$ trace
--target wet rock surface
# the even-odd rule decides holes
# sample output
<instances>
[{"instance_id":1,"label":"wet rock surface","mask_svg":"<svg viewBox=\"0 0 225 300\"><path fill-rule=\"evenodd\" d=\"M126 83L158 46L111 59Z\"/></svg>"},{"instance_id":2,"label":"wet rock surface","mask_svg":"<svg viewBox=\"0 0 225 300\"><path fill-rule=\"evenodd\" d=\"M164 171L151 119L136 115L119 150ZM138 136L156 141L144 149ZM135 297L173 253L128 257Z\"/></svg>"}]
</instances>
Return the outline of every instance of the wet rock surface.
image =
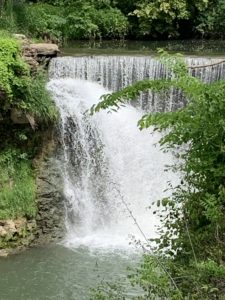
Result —
<instances>
[{"instance_id":1,"label":"wet rock surface","mask_svg":"<svg viewBox=\"0 0 225 300\"><path fill-rule=\"evenodd\" d=\"M45 138L44 142L43 151L40 157L36 160L35 164L38 169L37 184L37 200L38 212L36 217L37 227L36 239L35 243L44 243L61 239L64 235L65 231L65 224L64 220L65 212L64 202L63 185L62 173L61 168L59 162L59 153L57 145L57 141L54 140L55 132L50 132Z\"/></svg>"},{"instance_id":2,"label":"wet rock surface","mask_svg":"<svg viewBox=\"0 0 225 300\"><path fill-rule=\"evenodd\" d=\"M62 180L60 172L60 169L57 165L57 159L55 155L51 155L43 164L37 179L37 183L38 189L37 193L38 213L36 218L37 224L37 233L38 243L43 242L47 242L57 240L62 238L65 230L64 225L64 212L63 195Z\"/></svg>"}]
</instances>

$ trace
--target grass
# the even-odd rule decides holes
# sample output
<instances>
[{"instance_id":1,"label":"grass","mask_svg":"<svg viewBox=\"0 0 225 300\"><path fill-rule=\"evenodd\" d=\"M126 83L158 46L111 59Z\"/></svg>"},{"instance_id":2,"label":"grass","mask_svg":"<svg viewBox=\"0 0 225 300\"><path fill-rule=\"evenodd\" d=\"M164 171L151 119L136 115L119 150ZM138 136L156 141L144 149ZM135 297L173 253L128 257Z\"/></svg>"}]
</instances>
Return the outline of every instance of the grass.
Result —
<instances>
[{"instance_id":1,"label":"grass","mask_svg":"<svg viewBox=\"0 0 225 300\"><path fill-rule=\"evenodd\" d=\"M10 218L14 219L20 217L24 217L31 218L35 216L37 210L35 201L36 191L36 187L34 173L30 161L25 158L24 154L15 149L11 149L0 153L0 219L6 219Z\"/></svg>"}]
</instances>

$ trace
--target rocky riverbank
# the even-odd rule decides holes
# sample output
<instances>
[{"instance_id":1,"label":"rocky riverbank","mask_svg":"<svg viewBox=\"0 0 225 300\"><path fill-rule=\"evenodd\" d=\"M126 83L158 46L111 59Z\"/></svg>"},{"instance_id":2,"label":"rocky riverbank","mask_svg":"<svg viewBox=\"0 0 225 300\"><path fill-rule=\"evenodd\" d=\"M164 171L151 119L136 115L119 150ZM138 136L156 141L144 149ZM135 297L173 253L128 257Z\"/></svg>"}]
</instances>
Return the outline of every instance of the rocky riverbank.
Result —
<instances>
[{"instance_id":1,"label":"rocky riverbank","mask_svg":"<svg viewBox=\"0 0 225 300\"><path fill-rule=\"evenodd\" d=\"M12 219L6 220L0 220L0 256L4 257L18 252L24 249L30 245L35 239L35 235L37 228L37 224L35 219L31 220L29 220L25 218L17 218L19 219L11 220Z\"/></svg>"},{"instance_id":2,"label":"rocky riverbank","mask_svg":"<svg viewBox=\"0 0 225 300\"><path fill-rule=\"evenodd\" d=\"M10 122L16 126L32 127L33 135L37 135L40 144L36 146L39 150L32 163L35 170L36 178L36 201L37 211L36 216L32 218L25 216L13 219L0 219L0 256L4 257L10 254L16 253L30 246L55 240L57 240L62 237L64 225L64 214L63 197L60 171L57 167L57 142L54 134L55 130L52 125L49 128L43 129L41 124L37 124L35 117L27 112L12 106L7 114L11 120L2 118L2 122ZM59 54L59 47L55 44L39 43L33 44L24 35L16 34L12 37L20 41L22 54L25 62L29 65L31 77L35 75L46 70L51 59L55 57ZM4 97L3 93L0 97Z\"/></svg>"}]
</instances>

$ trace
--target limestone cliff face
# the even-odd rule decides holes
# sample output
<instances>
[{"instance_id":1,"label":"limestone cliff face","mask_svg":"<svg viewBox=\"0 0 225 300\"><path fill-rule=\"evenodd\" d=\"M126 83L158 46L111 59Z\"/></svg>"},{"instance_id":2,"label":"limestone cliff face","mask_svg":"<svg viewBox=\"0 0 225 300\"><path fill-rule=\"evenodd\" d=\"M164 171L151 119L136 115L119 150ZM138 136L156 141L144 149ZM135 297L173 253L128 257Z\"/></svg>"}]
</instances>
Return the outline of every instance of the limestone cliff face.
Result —
<instances>
[{"instance_id":1,"label":"limestone cliff face","mask_svg":"<svg viewBox=\"0 0 225 300\"><path fill-rule=\"evenodd\" d=\"M58 142L56 138L57 135L54 128L47 131L43 137L43 141L42 150L37 158L35 159L34 164L38 172L36 182L37 180L37 200L38 212L36 217L37 229L36 235L36 239L35 243L40 243L52 241L57 240L63 237L65 229L64 220L64 215L65 211L64 207L63 182L62 174L59 162L59 158L60 154L59 151Z\"/></svg>"}]
</instances>

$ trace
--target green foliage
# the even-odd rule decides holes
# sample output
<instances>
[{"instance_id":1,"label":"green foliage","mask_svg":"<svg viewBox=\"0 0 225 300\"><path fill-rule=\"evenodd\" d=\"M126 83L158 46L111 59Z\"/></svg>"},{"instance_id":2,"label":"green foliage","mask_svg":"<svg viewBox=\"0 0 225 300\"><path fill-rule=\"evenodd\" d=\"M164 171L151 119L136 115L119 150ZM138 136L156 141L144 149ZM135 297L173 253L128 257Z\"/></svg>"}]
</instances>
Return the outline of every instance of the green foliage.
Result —
<instances>
[{"instance_id":1,"label":"green foliage","mask_svg":"<svg viewBox=\"0 0 225 300\"><path fill-rule=\"evenodd\" d=\"M2 37L4 38L0 38L0 90L5 92L7 100L12 101L14 94L16 97L20 89L23 89L26 84L26 77L28 74L28 67L23 61L20 55L20 46L18 42L12 38L6 38ZM1 103L2 107L5 103Z\"/></svg>"},{"instance_id":2,"label":"green foliage","mask_svg":"<svg viewBox=\"0 0 225 300\"><path fill-rule=\"evenodd\" d=\"M224 20L225 0L199 0L195 1L191 0L141 0L137 1L131 0L100 0L96 1L92 0L46 0L36 1L16 0L18 1L9 0L2 2L0 17L0 29L5 29L12 32L20 31L37 38L62 42L69 39L123 38L127 33L130 37L141 38L151 38L149 39L162 38L193 37L200 35L210 37L224 37L224 29L225 25Z\"/></svg>"},{"instance_id":3,"label":"green foliage","mask_svg":"<svg viewBox=\"0 0 225 300\"><path fill-rule=\"evenodd\" d=\"M167 265L168 269L175 279L180 278L176 282L183 296L193 295L193 299L213 299L224 293L223 286L225 282L224 272L225 264L224 248L225 242L225 183L224 179L225 169L225 122L224 118L225 110L225 80L217 81L210 84L204 83L190 74L181 56L174 57L162 52L160 61L167 66L171 73L167 80L144 80L115 93L102 96L101 102L91 108L91 114L103 109L116 110L128 100L135 99L142 92L150 89L155 92L162 92L173 87L181 89L188 100L188 104L183 108L174 112L160 113L151 113L142 117L138 124L140 129L154 127L156 131L163 133L160 143L164 150L179 149L178 155L179 159L173 168L182 174L182 182L174 188L172 197L158 201L159 213L163 227L159 229L160 238L156 239L156 253L171 259L172 264ZM149 270L146 274L151 277L150 285L152 290L153 274ZM168 292L168 286L163 286L164 282L158 281L159 285ZM141 276L145 276L145 270L141 269Z\"/></svg>"},{"instance_id":4,"label":"green foliage","mask_svg":"<svg viewBox=\"0 0 225 300\"><path fill-rule=\"evenodd\" d=\"M224 17L225 11L225 1L223 0L220 0L216 1L212 1L211 5L207 9L202 11L199 15L196 28L202 35L203 36L220 37L224 37L225 23Z\"/></svg>"},{"instance_id":5,"label":"green foliage","mask_svg":"<svg viewBox=\"0 0 225 300\"><path fill-rule=\"evenodd\" d=\"M4 37L0 39L0 111L6 111L13 107L24 111L31 114L39 120L46 123L51 122L55 122L57 119L57 111L45 87L46 78L44 74L39 73L35 78L31 78L28 65L22 60L20 46L19 42L12 38L6 38Z\"/></svg>"},{"instance_id":6,"label":"green foliage","mask_svg":"<svg viewBox=\"0 0 225 300\"><path fill-rule=\"evenodd\" d=\"M207 0L199 0L194 2L186 0L161 0L153 1L145 0L138 2L137 7L132 13L138 18L139 24L140 35L150 35L154 37L160 36L175 37L179 35L179 27L180 21L184 20L188 20L192 18L193 10L201 10L209 5Z\"/></svg>"},{"instance_id":7,"label":"green foliage","mask_svg":"<svg viewBox=\"0 0 225 300\"><path fill-rule=\"evenodd\" d=\"M28 81L27 82L26 90L24 94L23 100L20 102L19 107L35 116L36 119L41 123L47 124L48 123L55 123L58 119L58 112L56 107L49 93L46 88L46 73L39 73Z\"/></svg>"},{"instance_id":8,"label":"green foliage","mask_svg":"<svg viewBox=\"0 0 225 300\"><path fill-rule=\"evenodd\" d=\"M127 31L128 27L128 23L125 17L124 16L118 9L114 8L115 9L112 8L108 9L103 9L96 11L93 15L93 19L96 25L97 25L101 36L105 38L119 38L117 37L123 38L125 35Z\"/></svg>"},{"instance_id":9,"label":"green foliage","mask_svg":"<svg viewBox=\"0 0 225 300\"><path fill-rule=\"evenodd\" d=\"M138 297L138 299L153 299L151 300L158 299L165 299L178 300L183 299L180 291L173 286L168 278L168 276L164 273L162 271L159 267L157 261L154 256L148 255L144 255L142 259L142 263L135 273L129 276L130 279L133 285L139 285L144 291L143 295ZM165 260L163 262L165 265L169 263ZM168 268L168 266L165 267Z\"/></svg>"},{"instance_id":10,"label":"green foliage","mask_svg":"<svg viewBox=\"0 0 225 300\"><path fill-rule=\"evenodd\" d=\"M158 266L157 261L154 256L144 255L142 261L142 263L135 273L130 276L130 279L133 284L141 286L144 292L144 295L139 297L140 300L161 299L172 299L176 300L189 299L201 299L203 300L218 299L219 293L219 288L215 286L220 282L223 284L225 276L225 266L220 265L209 259L196 265L196 262L190 262L190 265L179 264L176 260L165 258L162 261L164 265L171 273L178 287L177 289L173 287L167 277Z\"/></svg>"},{"instance_id":11,"label":"green foliage","mask_svg":"<svg viewBox=\"0 0 225 300\"><path fill-rule=\"evenodd\" d=\"M0 29L3 29L12 32L16 30L16 23L15 19L13 5L14 7L14 1L12 0L8 0L6 1L2 0L0 3Z\"/></svg>"},{"instance_id":12,"label":"green foliage","mask_svg":"<svg viewBox=\"0 0 225 300\"><path fill-rule=\"evenodd\" d=\"M102 281L97 288L92 290L92 294L90 298L90 300L124 300L126 295L124 287L121 283L122 282L112 282Z\"/></svg>"},{"instance_id":13,"label":"green foliage","mask_svg":"<svg viewBox=\"0 0 225 300\"><path fill-rule=\"evenodd\" d=\"M0 219L15 218L23 216L30 218L35 216L36 212L35 195L36 197L36 188L34 175L29 161L27 159L27 155L15 148L7 148L9 149L0 152Z\"/></svg>"},{"instance_id":14,"label":"green foliage","mask_svg":"<svg viewBox=\"0 0 225 300\"><path fill-rule=\"evenodd\" d=\"M45 3L40 3L28 4L20 3L14 5L14 11L15 21L19 30L33 36L33 37L62 42L68 39L84 39L107 38L123 38L127 32L128 26L127 20L120 10L110 7L110 1L96 1L88 0L86 1L62 1L54 2L48 1L49 4Z\"/></svg>"},{"instance_id":15,"label":"green foliage","mask_svg":"<svg viewBox=\"0 0 225 300\"><path fill-rule=\"evenodd\" d=\"M170 36L177 36L177 20L182 19L188 19L189 15L187 8L186 0L180 1L181 0L169 1L163 1L158 0L158 1L142 1L134 11L133 14L137 16L140 25L140 33L143 35L147 35L151 34L155 35L167 33Z\"/></svg>"},{"instance_id":16,"label":"green foliage","mask_svg":"<svg viewBox=\"0 0 225 300\"><path fill-rule=\"evenodd\" d=\"M67 22L65 31L69 39L94 38L123 38L127 32L128 26L127 19L118 9L110 8L106 2L101 1L97 2L91 1L87 2L78 3L73 5L65 10L69 12L67 19Z\"/></svg>"},{"instance_id":17,"label":"green foliage","mask_svg":"<svg viewBox=\"0 0 225 300\"><path fill-rule=\"evenodd\" d=\"M68 39L94 39L100 37L100 32L98 26L94 22L92 18L92 17L96 12L94 8L88 5L89 6L83 6L81 10L73 10L68 14L67 19L66 27L65 31L67 34Z\"/></svg>"},{"instance_id":18,"label":"green foliage","mask_svg":"<svg viewBox=\"0 0 225 300\"><path fill-rule=\"evenodd\" d=\"M61 9L55 7L47 4L38 4L31 5L15 5L15 12L18 28L23 31L27 34L33 37L37 37L50 40L61 40L64 32L64 27L66 22Z\"/></svg>"},{"instance_id":19,"label":"green foliage","mask_svg":"<svg viewBox=\"0 0 225 300\"><path fill-rule=\"evenodd\" d=\"M36 192L36 187L33 168L32 170L32 160L37 151L40 140L38 133L34 133L30 126L14 126L10 120L10 109L15 108L35 118L36 123L41 124L40 128L49 123L55 122L58 116L57 111L45 87L46 79L44 74L40 73L34 77L31 77L28 65L23 61L19 42L3 32L0 38L0 112L4 119L4 123L2 122L0 128L1 143L0 144L0 219L15 218L22 216L30 218L35 216L36 212L36 206L35 202Z\"/></svg>"}]
</instances>

